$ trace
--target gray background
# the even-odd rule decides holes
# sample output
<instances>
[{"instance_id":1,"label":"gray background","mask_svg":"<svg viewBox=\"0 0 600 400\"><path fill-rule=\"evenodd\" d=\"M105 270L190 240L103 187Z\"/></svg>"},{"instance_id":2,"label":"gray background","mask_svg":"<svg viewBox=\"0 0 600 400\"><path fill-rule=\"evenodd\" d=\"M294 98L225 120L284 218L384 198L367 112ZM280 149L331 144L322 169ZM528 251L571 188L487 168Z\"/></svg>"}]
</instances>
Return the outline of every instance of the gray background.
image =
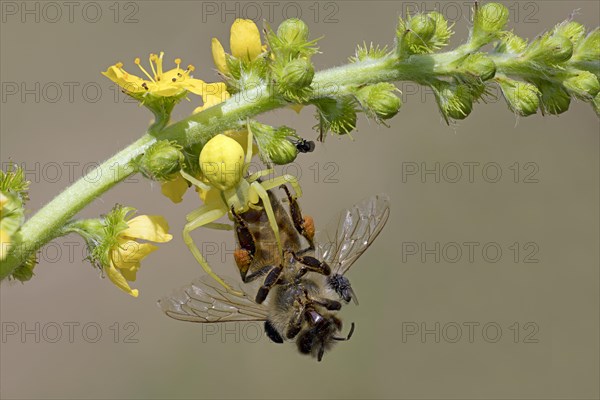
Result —
<instances>
[{"instance_id":1,"label":"gray background","mask_svg":"<svg viewBox=\"0 0 600 400\"><path fill-rule=\"evenodd\" d=\"M166 215L176 238L146 260L135 286L141 290L137 300L122 293L83 260L83 244L75 237L67 237L42 252L35 278L26 284L4 282L1 287L1 318L5 336L1 344L1 398L598 398L598 363L599 121L590 106L576 101L564 116L516 118L501 100L475 106L473 116L448 128L439 116L431 93L403 83L405 105L388 130L362 118L353 140L331 137L312 154L299 157L297 167L305 193L301 206L321 226L338 210L372 194L385 191L392 197L392 213L386 229L350 274L362 304L346 307L341 314L345 322L357 322L355 337L327 354L321 364L298 354L292 344L274 346L264 336L254 343L258 325L229 325L230 334L168 319L155 305L156 300L199 275L201 270L179 237L187 213L200 204L190 191L183 203L175 206L160 194L159 186L138 177L109 191L81 213L88 218L107 212L116 202L137 207L141 213ZM32 181L30 209L36 210L97 161L103 160L140 136L151 119L148 112L118 95L99 71L120 60L135 73L134 57L164 50L168 61L178 57L197 66L196 77L215 80L209 42L216 35L228 49L229 27L235 16L202 13L203 7L236 10L243 16L255 17L257 8L244 3L147 1L119 3L116 24L114 2L77 3L71 23L64 2L61 17L39 2L40 17L3 14L1 29L1 80L4 85L1 116L1 160L25 163ZM419 5L433 11L436 2L334 2L254 3L274 26L300 9L314 37L325 36L320 43L323 53L313 58L318 69L341 64L362 41L391 45L398 15ZM531 39L580 8L577 19L590 28L598 25L598 1L507 2L516 33ZM293 126L307 137L315 137L313 110L306 107L299 116L286 109L260 116L262 121ZM466 40L467 2L440 2L438 8L456 22L454 44ZM211 242L231 251L232 236L201 230L193 234L198 243ZM208 257L214 268L229 276L237 276L230 253ZM442 173L438 183L433 175L403 175L411 166L434 168L437 162ZM405 251L414 242L423 250L440 244L439 263L433 255L408 255ZM38 95L8 95L6 84L33 88L39 82ZM414 326L434 330L437 322L439 335L407 335L407 329ZM185 116L198 104L195 99L176 108L174 120ZM503 254L495 264L493 246L484 258L481 251L486 242L501 248ZM6 335L10 328L37 330L40 335ZM464 242L479 242L471 263ZM469 183L465 163L480 163ZM463 177L453 184L455 162L462 166ZM537 247L536 263L524 263L527 254ZM454 262L453 242L463 249L462 257ZM494 177L497 165L503 175L497 183L486 182ZM76 324L71 344L68 323ZM98 22L92 22L97 8L103 12ZM538 183L523 182L531 172ZM96 325L103 331L93 344ZM513 242L521 249L515 261ZM53 343L59 325L62 336ZM456 339L457 325L463 335ZM475 328L469 339L469 324Z\"/></svg>"}]
</instances>

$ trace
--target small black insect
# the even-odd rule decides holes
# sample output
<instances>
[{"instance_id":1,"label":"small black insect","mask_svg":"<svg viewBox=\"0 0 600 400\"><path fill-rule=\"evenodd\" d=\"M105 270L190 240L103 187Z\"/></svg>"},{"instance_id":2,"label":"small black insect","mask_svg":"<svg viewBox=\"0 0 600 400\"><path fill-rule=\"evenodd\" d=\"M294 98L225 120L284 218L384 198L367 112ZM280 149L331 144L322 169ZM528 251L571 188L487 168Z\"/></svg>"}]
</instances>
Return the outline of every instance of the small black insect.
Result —
<instances>
[{"instance_id":1,"label":"small black insect","mask_svg":"<svg viewBox=\"0 0 600 400\"><path fill-rule=\"evenodd\" d=\"M298 140L293 142L299 152L304 153L308 153L314 151L315 147L315 145L314 141L308 141L304 139L300 139Z\"/></svg>"}]
</instances>

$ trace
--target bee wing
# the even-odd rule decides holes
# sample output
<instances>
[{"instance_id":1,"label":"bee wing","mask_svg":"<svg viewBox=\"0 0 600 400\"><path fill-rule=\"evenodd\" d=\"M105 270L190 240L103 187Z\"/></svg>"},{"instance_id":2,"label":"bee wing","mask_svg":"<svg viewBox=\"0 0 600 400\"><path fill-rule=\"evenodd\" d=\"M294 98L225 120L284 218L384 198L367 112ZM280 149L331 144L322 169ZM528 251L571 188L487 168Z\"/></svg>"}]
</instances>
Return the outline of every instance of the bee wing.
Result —
<instances>
[{"instance_id":1,"label":"bee wing","mask_svg":"<svg viewBox=\"0 0 600 400\"><path fill-rule=\"evenodd\" d=\"M158 301L159 307L170 317L178 320L202 323L209 323L235 321L262 321L268 318L268 310L265 305L259 305L246 293L242 291L242 296L230 293L217 282L207 276L204 276L179 289L170 296L164 297Z\"/></svg>"},{"instance_id":2,"label":"bee wing","mask_svg":"<svg viewBox=\"0 0 600 400\"><path fill-rule=\"evenodd\" d=\"M389 197L385 194L379 194L363 200L357 204L343 211L327 225L325 230L317 232L315 240L315 253L317 258L328 263L332 269L332 274L345 274L353 264L367 249L379 234L388 220L390 209Z\"/></svg>"}]
</instances>

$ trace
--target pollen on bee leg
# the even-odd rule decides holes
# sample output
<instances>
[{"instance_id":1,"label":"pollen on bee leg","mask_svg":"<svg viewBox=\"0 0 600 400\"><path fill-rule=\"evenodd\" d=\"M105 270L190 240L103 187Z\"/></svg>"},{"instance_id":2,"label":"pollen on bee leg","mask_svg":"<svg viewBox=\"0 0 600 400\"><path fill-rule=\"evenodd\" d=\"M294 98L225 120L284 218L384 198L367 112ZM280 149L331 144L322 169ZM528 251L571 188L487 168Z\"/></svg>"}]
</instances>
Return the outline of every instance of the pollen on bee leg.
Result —
<instances>
[{"instance_id":1,"label":"pollen on bee leg","mask_svg":"<svg viewBox=\"0 0 600 400\"><path fill-rule=\"evenodd\" d=\"M303 228L310 240L313 240L315 233L314 221L312 217L310 216L304 216L304 219Z\"/></svg>"},{"instance_id":2,"label":"pollen on bee leg","mask_svg":"<svg viewBox=\"0 0 600 400\"><path fill-rule=\"evenodd\" d=\"M234 251L234 258L242 276L245 276L248 271L250 265L252 260L252 257L249 251L244 249L239 248Z\"/></svg>"}]
</instances>

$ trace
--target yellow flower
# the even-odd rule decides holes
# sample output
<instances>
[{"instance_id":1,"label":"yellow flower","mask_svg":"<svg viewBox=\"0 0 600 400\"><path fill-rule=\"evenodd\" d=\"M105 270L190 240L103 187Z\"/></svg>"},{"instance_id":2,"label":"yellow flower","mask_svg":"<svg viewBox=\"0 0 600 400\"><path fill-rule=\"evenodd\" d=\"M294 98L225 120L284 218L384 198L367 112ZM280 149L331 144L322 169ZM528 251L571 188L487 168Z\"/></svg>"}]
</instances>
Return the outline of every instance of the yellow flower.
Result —
<instances>
[{"instance_id":1,"label":"yellow flower","mask_svg":"<svg viewBox=\"0 0 600 400\"><path fill-rule=\"evenodd\" d=\"M9 249L11 245L11 239L10 235L8 231L0 227L0 260L4 260L8 254ZM4 194L0 192L0 220L2 220L4 216L5 212L4 207L8 202L8 198Z\"/></svg>"},{"instance_id":2,"label":"yellow flower","mask_svg":"<svg viewBox=\"0 0 600 400\"><path fill-rule=\"evenodd\" d=\"M252 20L246 19L236 19L232 25L230 31L230 44L231 54L236 58L244 62L251 62L266 50L266 46L262 46L259 29ZM212 54L215 65L220 72L226 75L230 72L227 65L225 52L223 46L217 38L212 38Z\"/></svg>"},{"instance_id":3,"label":"yellow flower","mask_svg":"<svg viewBox=\"0 0 600 400\"><path fill-rule=\"evenodd\" d=\"M160 52L160 55L150 54L149 59L152 75L142 66L139 57L134 60L147 79L130 74L123 69L123 63L120 62L110 67L102 74L117 84L130 94L135 95L144 95L148 94L160 97L170 97L182 95L187 91L202 96L205 101L208 96L217 96L226 91L226 86L223 82L207 83L199 79L195 79L190 75L195 69L194 65L190 65L184 70L180 67L181 59L175 59L176 67L168 71L163 71L163 60L164 52Z\"/></svg>"},{"instance_id":4,"label":"yellow flower","mask_svg":"<svg viewBox=\"0 0 600 400\"><path fill-rule=\"evenodd\" d=\"M161 183L161 190L162 194L166 196L175 203L179 203L183 200L183 196L188 189L188 185L186 180L179 174L173 180Z\"/></svg>"},{"instance_id":5,"label":"yellow flower","mask_svg":"<svg viewBox=\"0 0 600 400\"><path fill-rule=\"evenodd\" d=\"M227 90L222 92L213 94L209 94L205 97L204 102L202 106L196 108L193 112L195 114L222 102L223 102L231 97Z\"/></svg>"},{"instance_id":6,"label":"yellow flower","mask_svg":"<svg viewBox=\"0 0 600 400\"><path fill-rule=\"evenodd\" d=\"M136 280L136 274L140 267L140 262L148 255L158 248L150 243L138 243L137 239L161 243L171 241L172 235L168 234L168 223L163 217L142 215L134 218L126 222L128 227L118 233L116 238L116 242L109 250L108 258L109 263L103 267L109 279L118 287L136 298L139 293L137 289L131 289L128 282L132 282Z\"/></svg>"}]
</instances>

